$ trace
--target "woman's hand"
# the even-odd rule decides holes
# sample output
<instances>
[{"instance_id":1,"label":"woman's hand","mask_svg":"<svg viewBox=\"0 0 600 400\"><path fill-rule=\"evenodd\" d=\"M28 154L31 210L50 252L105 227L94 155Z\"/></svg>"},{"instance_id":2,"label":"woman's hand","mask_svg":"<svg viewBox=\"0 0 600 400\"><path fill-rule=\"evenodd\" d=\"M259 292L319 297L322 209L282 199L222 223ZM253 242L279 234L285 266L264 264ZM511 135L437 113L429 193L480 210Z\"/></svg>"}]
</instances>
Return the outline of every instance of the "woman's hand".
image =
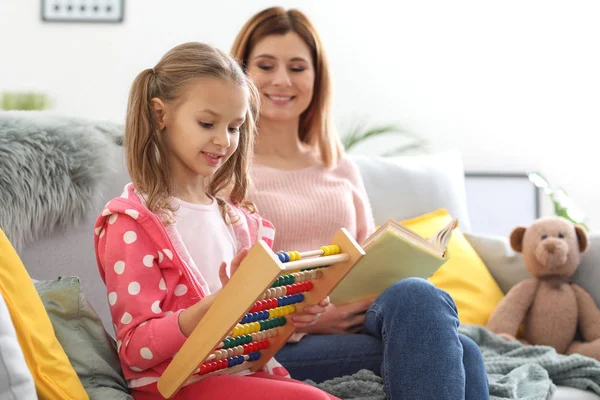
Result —
<instances>
[{"instance_id":1,"label":"woman's hand","mask_svg":"<svg viewBox=\"0 0 600 400\"><path fill-rule=\"evenodd\" d=\"M235 272L243 260L249 252L248 248L245 247L241 249L231 261L230 274L228 277L227 272L227 264L224 260L221 264L219 268L219 277L221 281L222 286L225 286L228 282L230 278Z\"/></svg>"},{"instance_id":2,"label":"woman's hand","mask_svg":"<svg viewBox=\"0 0 600 400\"><path fill-rule=\"evenodd\" d=\"M339 306L331 304L325 307L325 311L319 315L315 322L299 330L299 332L318 334L334 334L357 333L361 328L364 323L367 310L377 297L374 297Z\"/></svg>"},{"instance_id":3,"label":"woman's hand","mask_svg":"<svg viewBox=\"0 0 600 400\"><path fill-rule=\"evenodd\" d=\"M329 297L326 297L317 304L317 305L305 307L302 314L296 314L292 317L292 321L297 329L306 328L315 324L318 320L321 314L325 312L326 308L330 305Z\"/></svg>"}]
</instances>

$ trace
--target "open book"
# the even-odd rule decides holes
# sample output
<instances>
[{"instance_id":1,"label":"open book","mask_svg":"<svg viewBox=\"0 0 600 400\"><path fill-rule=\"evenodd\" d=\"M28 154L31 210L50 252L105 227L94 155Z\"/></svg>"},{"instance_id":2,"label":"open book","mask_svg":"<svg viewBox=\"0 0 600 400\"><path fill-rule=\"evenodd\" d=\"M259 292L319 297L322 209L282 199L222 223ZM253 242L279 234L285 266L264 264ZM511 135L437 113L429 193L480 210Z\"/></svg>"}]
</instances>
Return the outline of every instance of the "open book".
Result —
<instances>
[{"instance_id":1,"label":"open book","mask_svg":"<svg viewBox=\"0 0 600 400\"><path fill-rule=\"evenodd\" d=\"M337 286L330 295L331 301L336 304L343 304L378 295L394 283L402 279L413 277L427 279L447 261L446 250L453 231L458 225L458 221L454 219L435 235L429 238L424 238L408 228L393 220L389 220L378 229L361 244L366 253L342 281Z\"/></svg>"}]
</instances>

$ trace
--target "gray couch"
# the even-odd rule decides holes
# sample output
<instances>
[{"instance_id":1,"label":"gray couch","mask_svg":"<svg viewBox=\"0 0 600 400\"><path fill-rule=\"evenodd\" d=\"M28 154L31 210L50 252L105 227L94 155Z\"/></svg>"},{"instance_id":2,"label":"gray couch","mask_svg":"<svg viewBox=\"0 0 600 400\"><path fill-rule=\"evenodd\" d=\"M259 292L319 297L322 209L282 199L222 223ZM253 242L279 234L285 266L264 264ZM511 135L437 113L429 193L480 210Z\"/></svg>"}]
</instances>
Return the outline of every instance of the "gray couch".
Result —
<instances>
[{"instance_id":1,"label":"gray couch","mask_svg":"<svg viewBox=\"0 0 600 400\"><path fill-rule=\"evenodd\" d=\"M456 154L448 153L441 155L401 159L381 159L365 157L355 157L363 175L368 193L372 201L374 214L378 224L389 218L405 219L443 206L461 219L463 231L468 232L468 208L465 201L462 163ZM123 156L119 145L112 143L109 158L114 168L104 176L98 207L77 225L26 244L19 252L23 262L33 278L40 280L52 280L60 276L76 276L81 279L83 291L102 320L107 331L112 334L113 330L107 303L105 289L97 271L93 245L93 226L100 207L113 197L118 196L129 179L124 167ZM489 267L493 276L498 280L502 289L506 291L519 280L527 276L518 256L511 254L504 239L482 237L472 233L467 236ZM591 393L560 386L551 399L600 400L600 396ZM414 199L413 193L419 193L419 199Z\"/></svg>"}]
</instances>

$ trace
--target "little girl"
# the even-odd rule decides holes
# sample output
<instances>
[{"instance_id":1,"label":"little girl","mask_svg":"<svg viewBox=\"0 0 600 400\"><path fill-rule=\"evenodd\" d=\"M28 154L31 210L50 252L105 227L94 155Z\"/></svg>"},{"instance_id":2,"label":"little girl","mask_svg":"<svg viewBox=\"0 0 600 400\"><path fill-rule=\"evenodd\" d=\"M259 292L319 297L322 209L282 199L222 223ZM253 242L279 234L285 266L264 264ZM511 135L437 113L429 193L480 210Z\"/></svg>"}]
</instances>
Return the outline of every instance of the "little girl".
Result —
<instances>
[{"instance_id":1,"label":"little girl","mask_svg":"<svg viewBox=\"0 0 600 400\"><path fill-rule=\"evenodd\" d=\"M161 399L156 382L246 255L249 247L259 238L272 245L274 231L273 226L253 212L253 205L245 200L248 183L248 169L254 139L258 100L256 90L233 59L215 48L199 43L188 43L172 48L154 68L143 70L133 82L129 97L124 142L128 169L132 180L121 196L110 201L101 212L95 227L95 249L100 274L105 283L117 340L117 349L124 375L135 399ZM263 371L252 374L211 376L201 380L194 374L174 398L184 400L239 398L251 399L330 399L335 398L313 387L291 379L283 367L271 360ZM325 298L320 304L307 308L304 315L293 317L296 328L313 324L329 302Z\"/></svg>"}]
</instances>

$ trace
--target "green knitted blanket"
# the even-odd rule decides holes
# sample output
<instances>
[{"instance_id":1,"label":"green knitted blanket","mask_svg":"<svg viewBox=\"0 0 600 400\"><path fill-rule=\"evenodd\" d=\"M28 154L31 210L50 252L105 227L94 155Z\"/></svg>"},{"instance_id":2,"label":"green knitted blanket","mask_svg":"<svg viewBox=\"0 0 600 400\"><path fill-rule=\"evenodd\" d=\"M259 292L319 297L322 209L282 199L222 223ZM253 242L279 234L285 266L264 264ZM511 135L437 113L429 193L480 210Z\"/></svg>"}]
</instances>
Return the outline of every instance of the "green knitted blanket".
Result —
<instances>
[{"instance_id":1,"label":"green knitted blanket","mask_svg":"<svg viewBox=\"0 0 600 400\"><path fill-rule=\"evenodd\" d=\"M459 331L474 340L481 349L489 381L491 400L547 400L558 386L572 387L593 392L600 395L600 362L580 355L558 355L553 348L545 346L524 346L517 342L507 342L482 327L476 326L460 326ZM368 400L384 400L383 380L370 371L363 370L353 375L334 379L318 384L307 382L343 399Z\"/></svg>"}]
</instances>

